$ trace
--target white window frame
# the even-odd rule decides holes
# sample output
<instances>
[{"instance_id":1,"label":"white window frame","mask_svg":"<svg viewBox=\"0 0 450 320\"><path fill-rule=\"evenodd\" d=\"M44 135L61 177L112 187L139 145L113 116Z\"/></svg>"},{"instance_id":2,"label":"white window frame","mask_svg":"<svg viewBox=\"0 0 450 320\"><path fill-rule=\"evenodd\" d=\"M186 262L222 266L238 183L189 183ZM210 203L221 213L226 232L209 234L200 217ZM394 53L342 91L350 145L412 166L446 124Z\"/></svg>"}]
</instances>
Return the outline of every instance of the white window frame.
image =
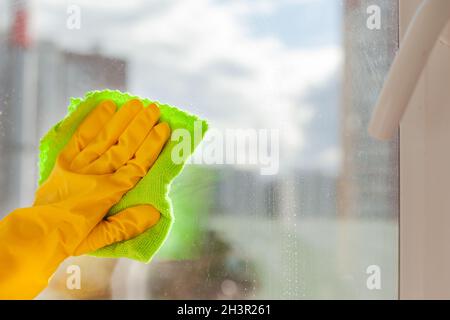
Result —
<instances>
[{"instance_id":1,"label":"white window frame","mask_svg":"<svg viewBox=\"0 0 450 320\"><path fill-rule=\"evenodd\" d=\"M449 24L434 49L419 81L400 125L400 207L399 230L399 299L450 299L450 86L450 47L448 43L450 28ZM399 0L399 24L400 44L410 21L422 0Z\"/></svg>"}]
</instances>

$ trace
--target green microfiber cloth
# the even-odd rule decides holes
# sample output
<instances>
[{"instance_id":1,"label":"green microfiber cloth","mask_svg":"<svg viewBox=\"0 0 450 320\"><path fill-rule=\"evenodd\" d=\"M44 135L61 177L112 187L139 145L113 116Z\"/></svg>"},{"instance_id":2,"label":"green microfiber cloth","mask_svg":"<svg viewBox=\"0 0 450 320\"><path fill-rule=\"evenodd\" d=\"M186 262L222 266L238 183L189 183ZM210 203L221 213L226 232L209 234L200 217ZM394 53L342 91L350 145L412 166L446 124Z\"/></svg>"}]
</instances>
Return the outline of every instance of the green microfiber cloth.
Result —
<instances>
[{"instance_id":1,"label":"green microfiber cloth","mask_svg":"<svg viewBox=\"0 0 450 320\"><path fill-rule=\"evenodd\" d=\"M146 105L153 102L157 104L161 112L160 120L169 123L172 133L177 129L184 129L190 136L191 149L183 148L180 152L183 160L182 164L173 162L171 154L173 149L181 140L174 141L170 138L158 158L146 176L142 178L134 188L125 194L119 202L111 208L107 215L113 215L128 207L146 204L151 204L160 211L161 217L157 224L134 238L126 241L118 242L100 249L90 254L96 256L114 258L124 257L148 263L164 242L168 235L174 220L171 200L168 196L171 184L174 179L182 170L185 162L190 155L203 137L208 128L207 122L175 107L164 104L118 91L105 90L88 92L84 98L72 98L65 118L53 127L49 131L41 140L40 146L39 169L40 174L39 185L47 179L53 168L57 157L83 120L98 103L107 99L113 100L119 108L128 101L134 98L138 98Z\"/></svg>"}]
</instances>

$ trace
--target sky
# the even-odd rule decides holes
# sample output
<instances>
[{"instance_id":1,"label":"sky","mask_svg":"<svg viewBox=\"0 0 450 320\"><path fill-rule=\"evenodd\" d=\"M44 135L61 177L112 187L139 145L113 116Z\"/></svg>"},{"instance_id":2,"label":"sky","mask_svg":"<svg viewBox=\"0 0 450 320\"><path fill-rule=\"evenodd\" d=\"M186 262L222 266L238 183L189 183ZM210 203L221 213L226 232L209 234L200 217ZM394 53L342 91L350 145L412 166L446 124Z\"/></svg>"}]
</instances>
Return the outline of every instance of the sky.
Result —
<instances>
[{"instance_id":1,"label":"sky","mask_svg":"<svg viewBox=\"0 0 450 320\"><path fill-rule=\"evenodd\" d=\"M280 130L282 157L287 165L336 171L339 163L338 119L340 74L342 64L340 19L342 9L340 1L320 0L131 0L124 1L116 0L37 0L32 2L32 31L34 38L50 40L65 48L76 51L95 51L127 59L130 67L128 78L130 92L175 105L207 118L215 128L251 128ZM78 31L66 28L68 5L78 5L81 15L81 27Z\"/></svg>"}]
</instances>

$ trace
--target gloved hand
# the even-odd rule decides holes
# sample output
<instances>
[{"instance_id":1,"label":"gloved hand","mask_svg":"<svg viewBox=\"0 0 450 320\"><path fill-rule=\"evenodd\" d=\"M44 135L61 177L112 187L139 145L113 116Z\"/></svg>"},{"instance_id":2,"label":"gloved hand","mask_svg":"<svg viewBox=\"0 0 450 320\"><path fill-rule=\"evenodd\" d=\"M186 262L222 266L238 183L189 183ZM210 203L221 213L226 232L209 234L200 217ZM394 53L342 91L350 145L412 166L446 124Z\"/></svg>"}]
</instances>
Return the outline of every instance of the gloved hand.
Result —
<instances>
[{"instance_id":1,"label":"gloved hand","mask_svg":"<svg viewBox=\"0 0 450 320\"><path fill-rule=\"evenodd\" d=\"M37 190L33 207L16 210L0 221L0 298L33 298L47 286L48 280L62 261L69 256L86 253L114 242L128 239L140 233L157 222L159 218L159 212L150 205L129 208L112 217L103 219L108 210L144 176L157 158L170 134L170 127L165 123L156 124L159 118L159 110L154 104L144 108L140 100L131 100L116 112L116 105L111 101L105 101L92 111L79 127L57 159L53 170L48 179Z\"/></svg>"}]
</instances>

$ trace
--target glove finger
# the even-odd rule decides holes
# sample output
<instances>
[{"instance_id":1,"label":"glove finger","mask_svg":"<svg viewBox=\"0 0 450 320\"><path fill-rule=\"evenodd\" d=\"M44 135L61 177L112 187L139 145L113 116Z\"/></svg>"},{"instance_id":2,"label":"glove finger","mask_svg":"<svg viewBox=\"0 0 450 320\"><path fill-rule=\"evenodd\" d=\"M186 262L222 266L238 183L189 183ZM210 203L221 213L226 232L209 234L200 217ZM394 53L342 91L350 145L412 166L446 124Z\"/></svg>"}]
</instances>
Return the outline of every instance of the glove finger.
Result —
<instances>
[{"instance_id":1,"label":"glove finger","mask_svg":"<svg viewBox=\"0 0 450 320\"><path fill-rule=\"evenodd\" d=\"M116 171L115 176L118 180L129 183L130 188L136 184L139 179L146 175L151 166L154 164L170 135L170 128L168 124L163 122L154 127L147 136L137 151L132 159L128 161L126 165L123 166Z\"/></svg>"},{"instance_id":2,"label":"glove finger","mask_svg":"<svg viewBox=\"0 0 450 320\"><path fill-rule=\"evenodd\" d=\"M154 103L145 108L137 115L119 138L118 143L114 145L99 158L78 172L80 173L99 174L105 174L114 172L125 164L129 160L133 157L139 147L158 120L160 115L159 109Z\"/></svg>"},{"instance_id":3,"label":"glove finger","mask_svg":"<svg viewBox=\"0 0 450 320\"><path fill-rule=\"evenodd\" d=\"M112 100L106 100L99 103L95 109L91 111L78 128L61 154L67 161L73 160L77 154L87 146L99 133L103 128L111 119L114 116L117 106Z\"/></svg>"},{"instance_id":4,"label":"glove finger","mask_svg":"<svg viewBox=\"0 0 450 320\"><path fill-rule=\"evenodd\" d=\"M113 216L108 217L97 224L94 228L75 250L74 255L80 255L94 251L98 249L117 242L128 240L140 234L157 223L160 218L160 213L152 205L142 205L140 206L130 207Z\"/></svg>"},{"instance_id":5,"label":"glove finger","mask_svg":"<svg viewBox=\"0 0 450 320\"><path fill-rule=\"evenodd\" d=\"M135 99L129 101L118 111L115 114L112 118L94 139L87 145L85 149L80 152L71 163L71 170L76 171L80 170L98 158L117 142L119 137L132 121L138 113L142 110L143 106L139 100Z\"/></svg>"}]
</instances>

